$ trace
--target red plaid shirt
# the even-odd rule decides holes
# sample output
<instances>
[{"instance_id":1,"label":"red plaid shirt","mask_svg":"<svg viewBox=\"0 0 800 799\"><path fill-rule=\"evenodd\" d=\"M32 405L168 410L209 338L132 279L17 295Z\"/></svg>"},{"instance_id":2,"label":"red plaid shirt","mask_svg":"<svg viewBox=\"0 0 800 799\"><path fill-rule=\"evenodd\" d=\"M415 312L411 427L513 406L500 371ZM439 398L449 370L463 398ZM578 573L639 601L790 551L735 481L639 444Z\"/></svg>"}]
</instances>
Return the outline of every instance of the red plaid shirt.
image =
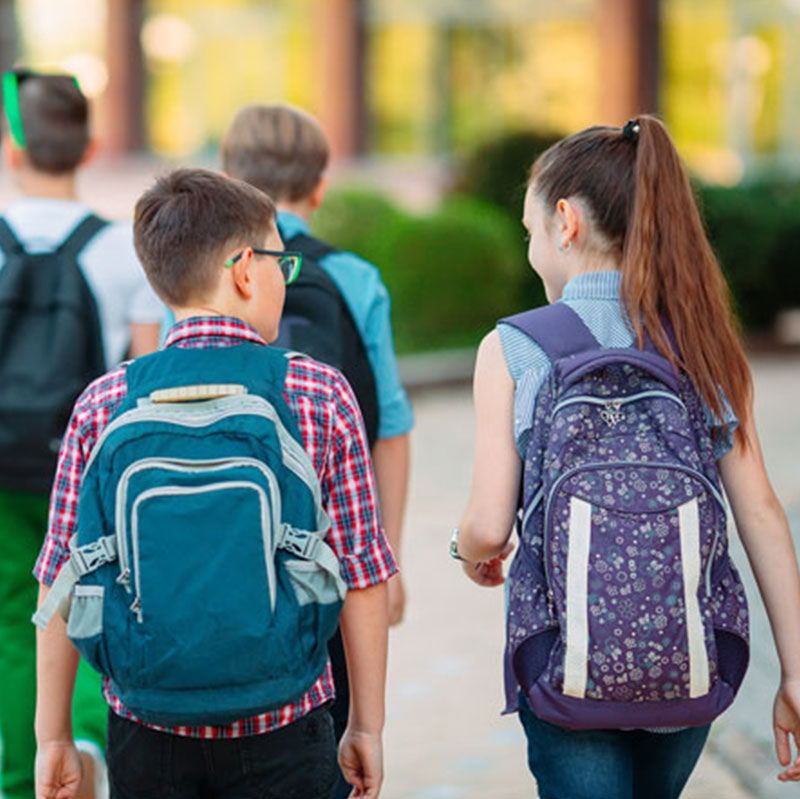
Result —
<instances>
[{"instance_id":1,"label":"red plaid shirt","mask_svg":"<svg viewBox=\"0 0 800 799\"><path fill-rule=\"evenodd\" d=\"M331 521L328 542L340 560L341 574L350 589L362 589L389 579L397 568L379 522L371 467L361 416L350 386L337 370L308 359L294 359L287 367L284 397L293 414L321 484L323 500ZM52 495L47 534L33 574L44 585L51 585L69 555L68 544L76 530L78 499L84 468L92 448L127 393L125 364L92 383L77 401L61 447ZM268 732L291 723L334 697L330 663L302 699L276 710L224 726L172 728L166 731L179 735L208 738L233 738ZM254 330L241 321L227 317L197 317L176 324L167 337L166 346L193 348L232 346L244 341L266 344ZM137 721L112 690L107 677L102 685L105 698L116 714Z\"/></svg>"}]
</instances>

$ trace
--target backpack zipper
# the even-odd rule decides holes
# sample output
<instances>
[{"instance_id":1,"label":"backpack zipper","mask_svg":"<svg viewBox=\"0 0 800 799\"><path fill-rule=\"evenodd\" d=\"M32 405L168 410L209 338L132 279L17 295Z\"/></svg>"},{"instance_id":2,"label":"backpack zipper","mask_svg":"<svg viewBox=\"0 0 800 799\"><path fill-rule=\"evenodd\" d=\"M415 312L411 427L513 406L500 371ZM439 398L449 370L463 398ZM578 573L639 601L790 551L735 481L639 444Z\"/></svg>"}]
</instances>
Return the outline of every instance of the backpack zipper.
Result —
<instances>
[{"instance_id":1,"label":"backpack zipper","mask_svg":"<svg viewBox=\"0 0 800 799\"><path fill-rule=\"evenodd\" d=\"M133 475L140 471L151 468L159 468L189 474L200 474L225 468L250 467L257 468L266 478L269 485L273 512L273 524L276 529L281 522L281 498L277 479L272 471L263 462L247 457L237 457L206 460L197 460L173 458L148 458L133 462L123 472L117 485L115 527L120 574L117 580L130 594L130 567L127 540L127 515L126 511L128 486Z\"/></svg>"},{"instance_id":2,"label":"backpack zipper","mask_svg":"<svg viewBox=\"0 0 800 799\"><path fill-rule=\"evenodd\" d=\"M551 420L559 410L574 404L585 403L602 406L622 407L628 403L651 397L657 397L669 400L677 404L687 411L686 404L676 395L669 392L658 390L650 390L627 396L601 398L593 395L580 395L568 398L559 402L552 411Z\"/></svg>"},{"instance_id":3,"label":"backpack zipper","mask_svg":"<svg viewBox=\"0 0 800 799\"><path fill-rule=\"evenodd\" d=\"M308 459L308 455L299 443L291 436L275 410L270 403L262 398L247 394L247 398L235 397L235 407L210 410L175 413L169 407L141 406L127 411L112 421L103 431L97 440L87 461L84 478L106 440L115 431L128 425L153 421L194 428L209 426L227 418L240 415L254 415L267 419L275 425L280 440L288 442L284 451L286 465L313 490L316 501L320 499L319 480Z\"/></svg>"}]
</instances>

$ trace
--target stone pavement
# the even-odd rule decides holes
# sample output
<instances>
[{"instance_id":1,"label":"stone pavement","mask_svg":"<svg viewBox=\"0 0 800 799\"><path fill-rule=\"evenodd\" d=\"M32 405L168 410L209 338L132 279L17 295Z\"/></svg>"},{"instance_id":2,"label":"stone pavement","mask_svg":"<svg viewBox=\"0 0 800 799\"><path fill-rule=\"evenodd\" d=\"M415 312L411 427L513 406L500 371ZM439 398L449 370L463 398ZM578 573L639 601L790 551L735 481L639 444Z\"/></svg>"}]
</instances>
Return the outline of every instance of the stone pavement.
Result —
<instances>
[{"instance_id":1,"label":"stone pavement","mask_svg":"<svg viewBox=\"0 0 800 799\"><path fill-rule=\"evenodd\" d=\"M503 608L502 589L483 589L468 581L446 554L449 532L463 509L471 474L473 431L471 396L466 386L417 391L413 397L417 420L413 441L413 471L403 556L408 599L406 622L391 633L387 726L385 744L387 777L383 799L532 799L537 794L525 764L524 739L516 717L502 717L501 662ZM776 796L797 795L798 786L779 786L774 777L777 765L765 745L770 735L770 706L776 682L769 632L757 618L754 624L753 667L735 707L714 727L712 738L684 794L687 799L744 799ZM800 505L800 470L793 460L800 443L800 415L793 413L800 397L800 357L775 359L761 358L754 363L757 391L757 414L766 460L781 499L788 505ZM752 606L760 608L755 590L749 585ZM748 572L740 551L736 561ZM800 518L794 524L794 533L800 536Z\"/></svg>"}]
</instances>

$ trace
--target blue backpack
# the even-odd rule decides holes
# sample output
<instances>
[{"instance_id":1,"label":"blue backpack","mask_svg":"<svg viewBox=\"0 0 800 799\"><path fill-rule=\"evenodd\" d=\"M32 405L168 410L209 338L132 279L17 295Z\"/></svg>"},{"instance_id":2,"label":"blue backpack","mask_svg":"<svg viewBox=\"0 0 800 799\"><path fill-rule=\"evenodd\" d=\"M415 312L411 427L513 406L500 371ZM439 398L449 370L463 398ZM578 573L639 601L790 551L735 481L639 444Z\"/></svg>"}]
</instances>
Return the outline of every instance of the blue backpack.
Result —
<instances>
[{"instance_id":1,"label":"blue backpack","mask_svg":"<svg viewBox=\"0 0 800 799\"><path fill-rule=\"evenodd\" d=\"M515 710L520 687L537 716L562 727L578 729L676 727L706 724L732 702L748 664L748 613L743 587L728 554L726 513L709 428L700 400L686 375L680 374L649 342L645 349L602 349L578 315L564 303L556 304L503 320L532 338L552 361L552 371L537 398L531 436L525 459L519 549L509 571L505 663L507 711Z\"/></svg>"},{"instance_id":2,"label":"blue backpack","mask_svg":"<svg viewBox=\"0 0 800 799\"><path fill-rule=\"evenodd\" d=\"M322 506L319 482L283 396L288 353L248 343L233 347L210 349L170 349L133 361L127 368L128 395L101 435L88 460L80 493L77 532L70 545L71 552L35 621L42 628L65 598L71 598L67 632L74 645L94 668L111 679L113 689L133 714L147 722L167 726L224 724L274 709L300 698L324 671L327 641L336 628L345 590L336 556L324 539L330 525Z\"/></svg>"}]
</instances>

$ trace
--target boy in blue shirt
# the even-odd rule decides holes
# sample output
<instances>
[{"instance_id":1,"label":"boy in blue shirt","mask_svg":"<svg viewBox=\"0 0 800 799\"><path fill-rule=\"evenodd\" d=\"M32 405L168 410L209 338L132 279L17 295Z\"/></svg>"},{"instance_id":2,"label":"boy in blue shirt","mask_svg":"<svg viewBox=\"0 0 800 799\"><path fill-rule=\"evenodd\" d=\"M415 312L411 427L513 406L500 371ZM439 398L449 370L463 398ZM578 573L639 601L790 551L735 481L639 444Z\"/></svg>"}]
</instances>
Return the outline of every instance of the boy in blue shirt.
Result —
<instances>
[{"instance_id":1,"label":"boy in blue shirt","mask_svg":"<svg viewBox=\"0 0 800 799\"><path fill-rule=\"evenodd\" d=\"M353 253L336 250L323 244L324 255L317 260L342 294L363 341L376 384L378 411L377 439L371 450L377 481L383 524L394 553L398 558L409 471L409 436L413 423L412 409L398 375L392 335L389 294L376 267ZM236 115L224 137L221 148L222 166L227 174L250 183L270 195L278 207L278 228L287 247L298 237L320 244L309 235L309 219L323 201L327 187L325 173L329 158L329 148L323 130L312 116L292 106L252 104L243 108ZM405 598L399 573L389 583L390 624L397 624L402 620Z\"/></svg>"}]
</instances>

